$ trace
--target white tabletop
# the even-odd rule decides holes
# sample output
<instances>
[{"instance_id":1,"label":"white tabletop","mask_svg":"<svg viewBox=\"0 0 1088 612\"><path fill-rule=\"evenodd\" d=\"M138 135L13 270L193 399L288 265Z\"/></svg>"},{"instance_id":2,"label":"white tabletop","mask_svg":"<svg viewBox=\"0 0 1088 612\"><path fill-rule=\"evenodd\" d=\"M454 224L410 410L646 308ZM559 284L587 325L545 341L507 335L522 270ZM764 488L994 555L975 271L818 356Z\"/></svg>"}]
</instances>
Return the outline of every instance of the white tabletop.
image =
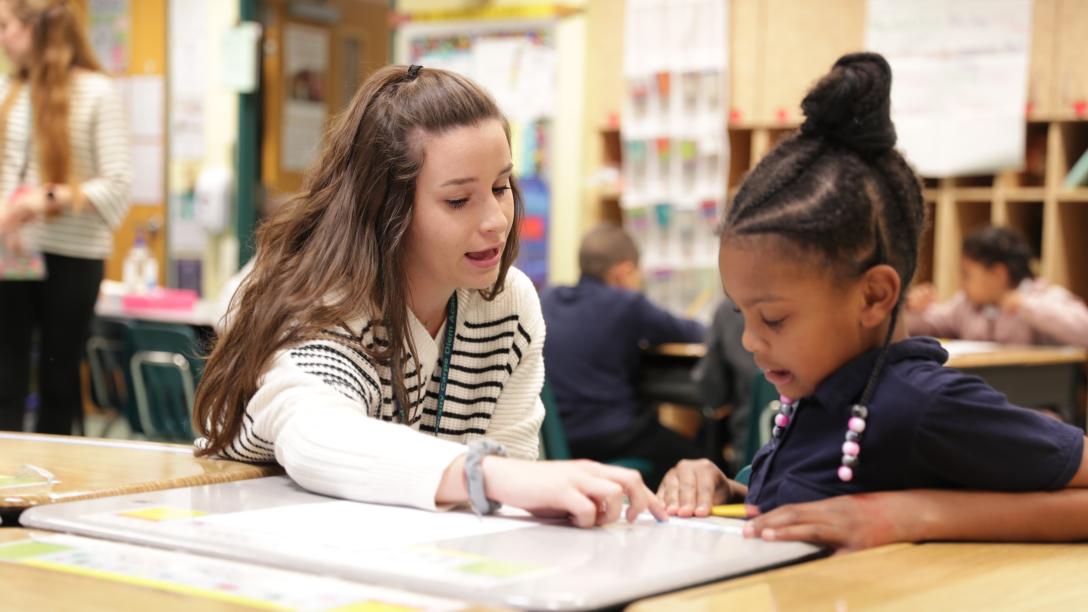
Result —
<instances>
[{"instance_id":1,"label":"white tabletop","mask_svg":"<svg viewBox=\"0 0 1088 612\"><path fill-rule=\"evenodd\" d=\"M155 322L183 324L201 327L214 327L216 319L215 303L208 300L199 300L191 310L171 309L131 309L125 308L114 300L105 300L100 298L96 303L95 314L101 317L132 319Z\"/></svg>"}]
</instances>

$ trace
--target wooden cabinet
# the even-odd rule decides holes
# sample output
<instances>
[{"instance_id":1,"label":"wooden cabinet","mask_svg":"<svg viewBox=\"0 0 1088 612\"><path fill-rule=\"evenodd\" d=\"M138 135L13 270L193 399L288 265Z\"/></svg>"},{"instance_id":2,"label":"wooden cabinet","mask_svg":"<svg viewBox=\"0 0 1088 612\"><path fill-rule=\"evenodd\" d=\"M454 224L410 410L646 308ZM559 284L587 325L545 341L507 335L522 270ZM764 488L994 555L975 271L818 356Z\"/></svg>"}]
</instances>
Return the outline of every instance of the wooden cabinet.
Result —
<instances>
[{"instance_id":1,"label":"wooden cabinet","mask_svg":"<svg viewBox=\"0 0 1088 612\"><path fill-rule=\"evenodd\" d=\"M1027 103L1023 128L1026 133L1024 168L987 175L926 179L925 195L932 221L922 239L917 280L934 283L942 299L958 290L962 238L985 223L1014 226L1025 234L1037 257L1037 273L1088 300L1088 187L1064 188L1065 178L1072 166L1088 149L1088 42L1088 3L1084 0L1034 0ZM866 0L732 0L730 7L730 37L729 198L745 175L774 144L797 128L801 119L799 106L805 92L841 54L864 48ZM610 53L606 46L592 61L622 65L622 53ZM618 90L612 100L597 101L597 106L619 109L622 93Z\"/></svg>"}]
</instances>

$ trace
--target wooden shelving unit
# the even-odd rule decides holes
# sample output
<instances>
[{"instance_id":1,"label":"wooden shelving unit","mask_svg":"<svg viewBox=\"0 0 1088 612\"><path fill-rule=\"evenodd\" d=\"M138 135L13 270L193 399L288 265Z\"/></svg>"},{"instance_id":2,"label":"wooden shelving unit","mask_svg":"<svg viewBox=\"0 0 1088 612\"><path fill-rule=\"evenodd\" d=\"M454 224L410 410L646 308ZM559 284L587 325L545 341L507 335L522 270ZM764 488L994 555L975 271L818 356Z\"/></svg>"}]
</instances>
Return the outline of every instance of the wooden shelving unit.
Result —
<instances>
[{"instance_id":1,"label":"wooden shelving unit","mask_svg":"<svg viewBox=\"0 0 1088 612\"><path fill-rule=\"evenodd\" d=\"M925 197L932 219L920 247L919 281L933 282L942 298L950 297L960 286L959 271L962 239L974 229L988 223L1013 226L1025 233L1038 259L1037 272L1045 279L1060 284L1088 300L1088 187L1064 188L1064 179L1072 166L1088 148L1088 63L1083 62L1084 41L1088 40L1088 3L1083 0L1034 0L1027 104L1024 122L1026 144L1023 168L990 175L925 179ZM730 35L729 199L744 176L775 143L796 129L801 119L799 103L807 89L840 55L864 48L865 0L732 0L730 4ZM594 63L623 63L620 48L595 47ZM604 216L620 212L604 200L589 202ZM595 100L596 107L619 108L622 92L616 91L614 101ZM616 0L601 0L612 7L609 22L598 27L617 27Z\"/></svg>"}]
</instances>

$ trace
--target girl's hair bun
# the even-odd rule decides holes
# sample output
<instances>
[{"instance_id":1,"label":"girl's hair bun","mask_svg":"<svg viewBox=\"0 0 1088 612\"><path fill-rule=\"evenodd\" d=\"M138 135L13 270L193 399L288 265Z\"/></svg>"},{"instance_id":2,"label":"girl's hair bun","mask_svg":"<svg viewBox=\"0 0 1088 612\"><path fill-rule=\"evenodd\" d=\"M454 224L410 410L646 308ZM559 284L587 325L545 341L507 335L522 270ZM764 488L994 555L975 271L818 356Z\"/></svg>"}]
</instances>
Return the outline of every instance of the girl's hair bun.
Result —
<instances>
[{"instance_id":1,"label":"girl's hair bun","mask_svg":"<svg viewBox=\"0 0 1088 612\"><path fill-rule=\"evenodd\" d=\"M802 134L812 137L819 137L867 156L877 155L893 148L897 138L890 114L891 69L884 57L875 53L865 52L845 55L836 62L829 74L823 77L808 93L800 105L806 118L801 127Z\"/></svg>"}]
</instances>

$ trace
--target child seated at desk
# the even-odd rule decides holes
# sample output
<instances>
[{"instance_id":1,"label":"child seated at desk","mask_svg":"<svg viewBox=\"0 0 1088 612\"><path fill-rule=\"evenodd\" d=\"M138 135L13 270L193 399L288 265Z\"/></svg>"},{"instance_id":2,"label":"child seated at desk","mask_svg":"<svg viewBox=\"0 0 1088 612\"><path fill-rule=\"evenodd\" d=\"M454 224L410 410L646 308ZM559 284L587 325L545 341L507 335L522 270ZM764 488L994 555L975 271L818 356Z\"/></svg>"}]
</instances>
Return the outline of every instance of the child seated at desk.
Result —
<instances>
[{"instance_id":1,"label":"child seated at desk","mask_svg":"<svg viewBox=\"0 0 1088 612\"><path fill-rule=\"evenodd\" d=\"M1084 432L1008 402L980 379L942 366L948 355L932 338L909 338L899 319L902 291L915 273L918 241L926 222L920 181L895 148L896 134L890 119L891 69L881 55L861 53L844 56L802 101L806 119L798 133L778 144L746 178L723 220L719 264L724 289L745 317L742 341L782 396L771 440L756 455L747 487L728 478L707 461L683 462L667 474L658 493L671 515L706 515L712 504L744 501L760 516L746 525L747 533L767 539L807 539L853 548L898 540L949 539L1059 539L1088 537L1088 483ZM987 490L1005 493L971 493L967 490Z\"/></svg>"},{"instance_id":2,"label":"child seated at desk","mask_svg":"<svg viewBox=\"0 0 1088 612\"><path fill-rule=\"evenodd\" d=\"M194 403L198 453L256 462L278 461L295 481L314 492L361 501L406 505L429 509L468 502L480 514L506 503L545 516L568 516L581 527L617 521L627 496L629 521L646 509L663 519L663 508L633 470L587 462L536 462L543 411L539 398L544 376L542 352L545 330L537 293L527 277L511 266L518 253L518 227L525 211L513 177L508 126L491 96L465 77L442 70L392 66L378 70L363 84L332 130L300 193L273 213L258 231L255 263L231 301L229 321L208 361Z\"/></svg>"},{"instance_id":3,"label":"child seated at desk","mask_svg":"<svg viewBox=\"0 0 1088 612\"><path fill-rule=\"evenodd\" d=\"M622 456L649 459L656 469L647 483L654 488L667 469L681 459L703 456L695 442L661 425L655 411L637 398L636 384L642 347L674 342L701 342L706 332L700 323L679 318L650 302L641 292L638 248L629 234L621 227L605 223L589 231L578 249L581 278L576 286L547 289L542 296L542 311L550 333L544 351L548 374L572 455L605 462Z\"/></svg>"},{"instance_id":4,"label":"child seated at desk","mask_svg":"<svg viewBox=\"0 0 1088 612\"><path fill-rule=\"evenodd\" d=\"M906 320L910 334L1017 344L1071 345L1088 347L1088 305L1064 288L1036 278L1030 268L1031 250L1019 231L1005 227L984 227L970 234L963 242L961 272L963 288L949 302L937 303L932 285L923 284L912 288L907 299Z\"/></svg>"}]
</instances>

